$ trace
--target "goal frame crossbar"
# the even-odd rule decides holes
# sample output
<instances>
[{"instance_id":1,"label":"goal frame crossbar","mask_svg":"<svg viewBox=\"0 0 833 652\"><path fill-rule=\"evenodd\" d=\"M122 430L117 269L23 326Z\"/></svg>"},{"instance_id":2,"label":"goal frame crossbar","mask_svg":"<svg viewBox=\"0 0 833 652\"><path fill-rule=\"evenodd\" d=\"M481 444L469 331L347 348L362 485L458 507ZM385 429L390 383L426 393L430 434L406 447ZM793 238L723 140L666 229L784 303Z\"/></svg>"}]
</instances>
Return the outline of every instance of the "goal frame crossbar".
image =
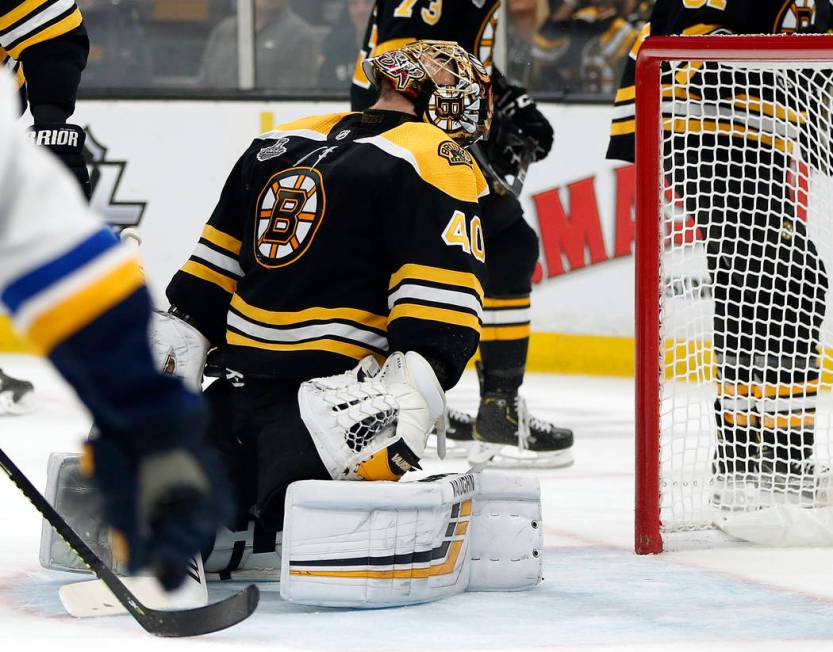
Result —
<instances>
[{"instance_id":1,"label":"goal frame crossbar","mask_svg":"<svg viewBox=\"0 0 833 652\"><path fill-rule=\"evenodd\" d=\"M635 553L640 554L660 553L663 549L660 516L660 394L663 365L660 337L660 308L661 302L660 263L662 251L662 194L660 190L662 126L661 103L661 65L665 62L683 61L746 62L833 62L833 35L722 35L718 36L655 36L647 38L639 50L636 65L636 126L635 149L636 156L635 331L636 354L635 365L635 422L636 442Z\"/></svg>"}]
</instances>

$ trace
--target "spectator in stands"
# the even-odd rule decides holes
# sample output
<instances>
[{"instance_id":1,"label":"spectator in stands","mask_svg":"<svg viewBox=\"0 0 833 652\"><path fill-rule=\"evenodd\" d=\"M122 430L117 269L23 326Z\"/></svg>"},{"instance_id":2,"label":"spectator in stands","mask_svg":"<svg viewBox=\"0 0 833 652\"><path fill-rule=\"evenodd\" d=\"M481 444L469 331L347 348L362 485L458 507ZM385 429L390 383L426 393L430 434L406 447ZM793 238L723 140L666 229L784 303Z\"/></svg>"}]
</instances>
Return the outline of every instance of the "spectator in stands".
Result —
<instances>
[{"instance_id":1,"label":"spectator in stands","mask_svg":"<svg viewBox=\"0 0 833 652\"><path fill-rule=\"evenodd\" d=\"M255 0L256 80L257 88L272 90L307 89L316 87L321 45L319 33L308 23L293 11L288 0ZM221 21L210 35L204 52L199 79L200 86L207 88L234 88L238 85L237 28L237 17L233 16Z\"/></svg>"},{"instance_id":2,"label":"spectator in stands","mask_svg":"<svg viewBox=\"0 0 833 652\"><path fill-rule=\"evenodd\" d=\"M147 87L151 85L151 66L150 53L139 17L137 0L75 0L82 12L90 43L90 49L86 67L82 77L81 88Z\"/></svg>"},{"instance_id":3,"label":"spectator in stands","mask_svg":"<svg viewBox=\"0 0 833 652\"><path fill-rule=\"evenodd\" d=\"M326 89L349 89L357 57L369 19L370 14L375 4L375 0L344 0L343 8L323 46L323 58L319 74L319 87Z\"/></svg>"}]
</instances>

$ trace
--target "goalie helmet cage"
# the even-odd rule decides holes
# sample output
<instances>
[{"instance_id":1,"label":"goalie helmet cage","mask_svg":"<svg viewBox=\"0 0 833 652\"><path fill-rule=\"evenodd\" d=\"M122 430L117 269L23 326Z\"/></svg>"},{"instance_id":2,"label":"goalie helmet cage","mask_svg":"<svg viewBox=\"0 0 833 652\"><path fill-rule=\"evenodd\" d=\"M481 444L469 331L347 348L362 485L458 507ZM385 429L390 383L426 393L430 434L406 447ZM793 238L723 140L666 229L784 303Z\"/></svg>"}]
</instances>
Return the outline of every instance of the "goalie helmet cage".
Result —
<instances>
[{"instance_id":1,"label":"goalie helmet cage","mask_svg":"<svg viewBox=\"0 0 833 652\"><path fill-rule=\"evenodd\" d=\"M806 224L807 240L833 241L833 192L824 189L832 184L829 163L831 114L833 110L833 35L755 35L741 36L651 37L641 46L637 62L636 91L636 333L636 470L635 549L638 554L657 553L676 545L677 532L703 542L715 529L710 483L715 480L717 356L712 347L715 280L707 266L703 232L703 210L691 207L725 185L703 179L703 158L693 167L685 147L747 147L759 166L788 163L789 169L760 176L771 183L778 176L794 205L795 217ZM806 83L812 91L755 89L742 99L738 93L738 75L750 83L753 73L756 85ZM815 461L830 463L827 435L818 425L815 437ZM715 92L689 84L727 84L732 90ZM825 213L830 224L813 227L812 215ZM826 323L821 329L822 344L833 345ZM815 147L819 155L811 162L800 150ZM713 139L695 137L692 143L689 133L711 131ZM818 256L829 261L831 245L825 243ZM697 70L720 72L716 75L697 74ZM772 156L773 147L789 154ZM823 180L810 167L821 168ZM686 189L699 198L684 197ZM715 200L707 206L727 206ZM807 111L819 114L808 120ZM811 130L801 136L794 131ZM825 266L833 273L832 261Z\"/></svg>"}]
</instances>

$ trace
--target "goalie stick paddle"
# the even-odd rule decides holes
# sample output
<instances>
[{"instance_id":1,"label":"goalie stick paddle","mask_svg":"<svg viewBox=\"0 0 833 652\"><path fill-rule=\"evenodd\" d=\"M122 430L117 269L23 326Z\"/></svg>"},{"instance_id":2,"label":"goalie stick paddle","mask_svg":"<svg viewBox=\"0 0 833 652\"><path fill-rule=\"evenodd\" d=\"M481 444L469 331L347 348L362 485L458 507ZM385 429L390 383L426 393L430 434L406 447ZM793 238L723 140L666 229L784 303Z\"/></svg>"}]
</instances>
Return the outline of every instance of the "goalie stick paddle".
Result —
<instances>
[{"instance_id":1,"label":"goalie stick paddle","mask_svg":"<svg viewBox=\"0 0 833 652\"><path fill-rule=\"evenodd\" d=\"M248 618L256 610L259 600L259 590L253 585L219 602L198 608L180 611L162 611L145 607L135 596L74 531L4 452L0 448L0 467L46 520L98 578L104 583L138 623L150 634L165 637L185 637L201 635L226 629Z\"/></svg>"}]
</instances>

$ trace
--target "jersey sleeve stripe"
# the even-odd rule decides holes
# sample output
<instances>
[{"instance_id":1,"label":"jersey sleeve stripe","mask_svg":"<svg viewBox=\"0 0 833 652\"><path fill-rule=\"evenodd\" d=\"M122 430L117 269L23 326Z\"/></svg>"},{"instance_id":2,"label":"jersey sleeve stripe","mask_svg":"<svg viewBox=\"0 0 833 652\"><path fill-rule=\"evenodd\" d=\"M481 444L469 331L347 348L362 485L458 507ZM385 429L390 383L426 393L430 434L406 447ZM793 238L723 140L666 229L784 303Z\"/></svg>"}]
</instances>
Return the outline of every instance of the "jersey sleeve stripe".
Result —
<instances>
[{"instance_id":1,"label":"jersey sleeve stripe","mask_svg":"<svg viewBox=\"0 0 833 652\"><path fill-rule=\"evenodd\" d=\"M99 229L90 236L67 251L27 273L8 285L2 294L2 300L14 313L23 304L52 285L70 276L109 250L117 246L118 242L114 235L107 229Z\"/></svg>"},{"instance_id":2,"label":"jersey sleeve stripe","mask_svg":"<svg viewBox=\"0 0 833 652\"><path fill-rule=\"evenodd\" d=\"M202 232L201 237L214 244L230 252L235 255L238 255L242 247L242 242L234 237L223 232L208 224L206 224Z\"/></svg>"},{"instance_id":3,"label":"jersey sleeve stripe","mask_svg":"<svg viewBox=\"0 0 833 652\"><path fill-rule=\"evenodd\" d=\"M480 341L508 341L529 338L531 331L530 325L525 325L504 327L498 326L484 326L481 333Z\"/></svg>"},{"instance_id":4,"label":"jersey sleeve stripe","mask_svg":"<svg viewBox=\"0 0 833 652\"><path fill-rule=\"evenodd\" d=\"M12 41L7 48L8 52L14 59L19 59L22 52L27 48L42 42L47 41L71 31L77 27L82 23L82 17L80 11L76 8L69 14L63 17L59 17L51 24L46 24L36 33L21 40ZM5 40L2 36L0 42Z\"/></svg>"},{"instance_id":5,"label":"jersey sleeve stripe","mask_svg":"<svg viewBox=\"0 0 833 652\"><path fill-rule=\"evenodd\" d=\"M180 270L184 272L208 282L222 289L232 295L236 290L237 284L237 280L224 275L217 271L205 265L193 260L188 260Z\"/></svg>"},{"instance_id":6,"label":"jersey sleeve stripe","mask_svg":"<svg viewBox=\"0 0 833 652\"><path fill-rule=\"evenodd\" d=\"M410 303L400 303L391 310L388 320L389 324L397 319L408 318L440 322L469 328L480 333L481 327L480 320L473 314L443 308Z\"/></svg>"},{"instance_id":7,"label":"jersey sleeve stripe","mask_svg":"<svg viewBox=\"0 0 833 652\"><path fill-rule=\"evenodd\" d=\"M389 290L394 288L406 280L425 281L438 283L444 285L461 287L473 291L482 303L484 294L481 283L473 273L456 271L434 267L410 263L404 265L391 276Z\"/></svg>"},{"instance_id":8,"label":"jersey sleeve stripe","mask_svg":"<svg viewBox=\"0 0 833 652\"><path fill-rule=\"evenodd\" d=\"M314 321L330 322L335 321L347 321L383 332L386 331L387 317L354 308L325 308L317 307L291 312L280 312L266 310L252 306L236 293L232 298L231 303L232 307L246 317L263 324L278 326L289 326Z\"/></svg>"},{"instance_id":9,"label":"jersey sleeve stripe","mask_svg":"<svg viewBox=\"0 0 833 652\"><path fill-rule=\"evenodd\" d=\"M378 355L378 352L368 348L331 339L321 339L292 344L262 342L228 330L227 337L227 342L231 345L274 351L323 351L340 354L356 360L360 360L368 355Z\"/></svg>"},{"instance_id":10,"label":"jersey sleeve stripe","mask_svg":"<svg viewBox=\"0 0 833 652\"><path fill-rule=\"evenodd\" d=\"M16 5L14 8L0 16L0 32L6 30L14 24L19 22L43 5L53 0L25 0Z\"/></svg>"},{"instance_id":11,"label":"jersey sleeve stripe","mask_svg":"<svg viewBox=\"0 0 833 652\"><path fill-rule=\"evenodd\" d=\"M144 285L144 278L136 258L132 256L105 276L86 286L80 291L39 316L33 321L27 331L29 337L43 352L49 352L60 343L89 324L109 309L122 301Z\"/></svg>"},{"instance_id":12,"label":"jersey sleeve stripe","mask_svg":"<svg viewBox=\"0 0 833 652\"><path fill-rule=\"evenodd\" d=\"M197 262L208 262L238 277L242 277L244 274L243 270L236 259L219 252L199 242L193 252L191 258L197 260Z\"/></svg>"},{"instance_id":13,"label":"jersey sleeve stripe","mask_svg":"<svg viewBox=\"0 0 833 652\"><path fill-rule=\"evenodd\" d=\"M444 304L452 308L462 308L470 311L478 317L482 317L482 309L481 304L477 297L470 293L432 287L408 283L403 283L396 290L389 294L388 305L391 309L397 304L411 300L423 301L440 304Z\"/></svg>"}]
</instances>

